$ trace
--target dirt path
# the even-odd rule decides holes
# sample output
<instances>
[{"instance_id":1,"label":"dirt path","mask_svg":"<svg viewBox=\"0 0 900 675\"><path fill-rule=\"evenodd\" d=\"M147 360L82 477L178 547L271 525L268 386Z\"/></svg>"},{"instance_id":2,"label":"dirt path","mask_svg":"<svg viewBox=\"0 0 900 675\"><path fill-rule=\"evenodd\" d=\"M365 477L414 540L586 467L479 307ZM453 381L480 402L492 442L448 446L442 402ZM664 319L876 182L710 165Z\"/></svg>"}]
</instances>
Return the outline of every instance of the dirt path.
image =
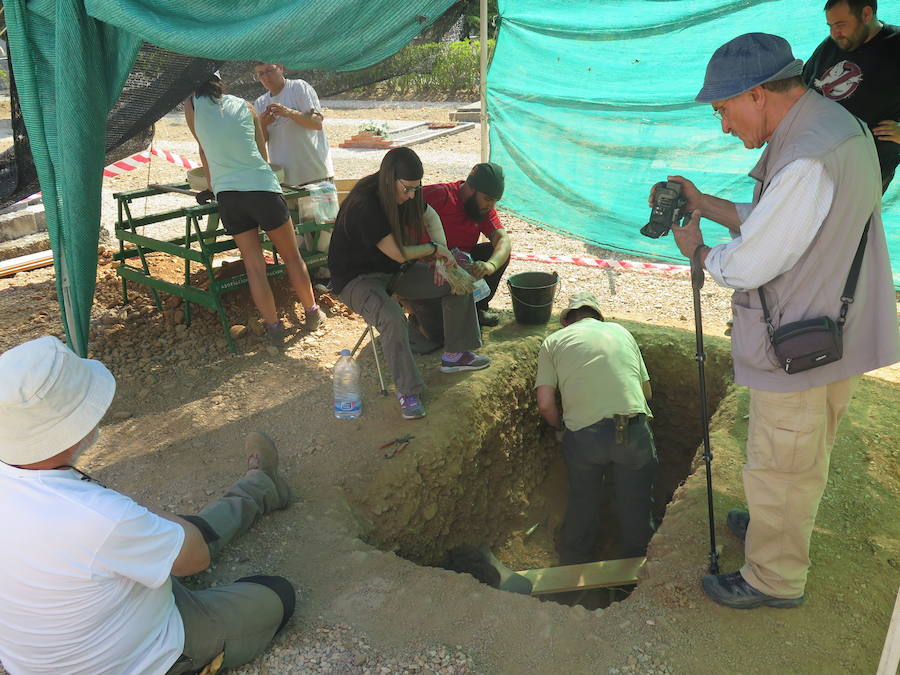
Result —
<instances>
[{"instance_id":1,"label":"dirt path","mask_svg":"<svg viewBox=\"0 0 900 675\"><path fill-rule=\"evenodd\" d=\"M264 429L276 439L298 499L288 510L269 516L196 583L219 583L251 573L282 573L301 588L297 616L269 654L240 673L336 672L643 673L746 672L873 672L900 577L900 460L891 434L897 433L897 369L887 371L888 383L866 379L845 426L815 535L808 603L798 611L733 612L705 601L697 583L706 563L705 490L699 473L680 488L651 547L646 577L629 599L596 612L494 591L466 576L420 566L363 542L372 532L358 508L359 490L377 487L392 474L414 477L460 470L444 449L476 444L486 431L472 420L511 407L528 416L529 398L514 383L525 376L536 335L512 325L509 294L503 287L494 304L504 315L504 325L486 335L485 351L496 359L493 368L459 378L438 374L434 356L419 359L430 387L429 416L420 422L402 422L393 398L381 399L368 347L362 361L365 415L357 421L339 422L332 418L330 371L339 349L352 346L364 326L357 317L334 315L315 335L295 334L285 354L271 354L253 333L240 340L240 354L228 354L215 317L201 311L190 329L179 323L177 311L155 314L145 294L135 294L131 307L121 307L114 269L107 260L99 271L91 350L117 375L119 387L99 444L84 460L86 471L137 500L179 512L193 512L244 470L242 436L251 429ZM694 381L691 292L687 277L628 273L604 274L584 267L558 266L567 291L589 288L599 295L609 317L680 329L655 344L678 354L687 387ZM44 333L60 334L52 270L40 270L0 281L0 350ZM745 393L732 391L719 408L714 434L717 508L720 516L742 499L739 475L746 410ZM469 132L419 146L431 181L458 179L478 152L478 133ZM611 255L504 215L516 251ZM354 129L340 118L433 119L436 108L420 110L325 111L333 146ZM709 283L703 292L704 323L711 345L722 336L729 314L728 293ZM378 166L378 152L336 157L338 175L360 176ZM158 127L158 142L193 157L182 124L170 119ZM410 430L418 436L405 454L386 464L374 446ZM227 302L232 323L253 324L248 295L238 292ZM146 185L149 174L140 170L105 182L106 193ZM723 569L730 571L740 563L740 548L720 530ZM180 181L182 172L154 158L148 182ZM287 290L279 283L278 300L292 325L297 323ZM515 261L507 274L549 266ZM480 507L483 521L491 519L490 502ZM503 432L538 433L511 426ZM466 485L460 483L458 500L466 499Z\"/></svg>"}]
</instances>

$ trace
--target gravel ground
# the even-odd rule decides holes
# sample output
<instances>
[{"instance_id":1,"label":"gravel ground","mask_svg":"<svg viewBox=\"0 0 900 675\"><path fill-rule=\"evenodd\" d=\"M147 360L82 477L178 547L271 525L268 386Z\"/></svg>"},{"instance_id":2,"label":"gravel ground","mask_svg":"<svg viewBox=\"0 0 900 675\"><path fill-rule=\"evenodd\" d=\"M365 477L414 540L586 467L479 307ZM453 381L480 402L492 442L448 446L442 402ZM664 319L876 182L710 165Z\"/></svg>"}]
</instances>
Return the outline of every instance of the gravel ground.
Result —
<instances>
[{"instance_id":1,"label":"gravel ground","mask_svg":"<svg viewBox=\"0 0 900 675\"><path fill-rule=\"evenodd\" d=\"M266 654L251 664L232 671L242 675L262 675L266 674L299 675L305 673L363 673L376 675L394 673L400 674L431 673L446 675L459 675L477 672L471 658L459 647L451 649L441 644L402 654L390 655L370 646L366 637L355 632L346 624L327 624L303 631L300 641L279 638Z\"/></svg>"}]
</instances>

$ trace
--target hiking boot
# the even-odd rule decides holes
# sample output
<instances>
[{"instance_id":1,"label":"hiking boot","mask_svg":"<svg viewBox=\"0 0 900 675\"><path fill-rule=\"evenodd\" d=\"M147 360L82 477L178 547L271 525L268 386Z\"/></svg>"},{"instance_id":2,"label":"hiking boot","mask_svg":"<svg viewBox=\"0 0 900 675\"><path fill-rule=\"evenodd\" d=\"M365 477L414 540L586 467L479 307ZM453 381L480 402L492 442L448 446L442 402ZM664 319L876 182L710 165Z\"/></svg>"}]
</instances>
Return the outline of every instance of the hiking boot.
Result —
<instances>
[{"instance_id":1,"label":"hiking boot","mask_svg":"<svg viewBox=\"0 0 900 675\"><path fill-rule=\"evenodd\" d=\"M727 513L726 523L732 534L741 541L745 541L746 535L750 520L750 515L748 511L741 509L732 509Z\"/></svg>"},{"instance_id":2,"label":"hiking boot","mask_svg":"<svg viewBox=\"0 0 900 675\"><path fill-rule=\"evenodd\" d=\"M483 310L479 309L477 312L479 325L482 327L493 327L498 325L500 321L499 315L495 312L491 310Z\"/></svg>"},{"instance_id":3,"label":"hiking boot","mask_svg":"<svg viewBox=\"0 0 900 675\"><path fill-rule=\"evenodd\" d=\"M285 345L286 334L286 330L283 322L280 320L272 324L265 324L265 335L267 344L275 347L279 349L283 349Z\"/></svg>"},{"instance_id":4,"label":"hiking boot","mask_svg":"<svg viewBox=\"0 0 900 675\"><path fill-rule=\"evenodd\" d=\"M317 307L313 310L306 310L304 325L307 331L311 332L317 330L326 321L327 317L324 311Z\"/></svg>"},{"instance_id":5,"label":"hiking boot","mask_svg":"<svg viewBox=\"0 0 900 675\"><path fill-rule=\"evenodd\" d=\"M275 484L278 501L274 509L282 509L287 507L292 500L291 490L285 479L279 472L279 458L277 449L271 438L262 432L255 431L248 434L245 440L245 448L248 454L248 470L259 470L265 473Z\"/></svg>"},{"instance_id":6,"label":"hiking boot","mask_svg":"<svg viewBox=\"0 0 900 675\"><path fill-rule=\"evenodd\" d=\"M780 609L795 608L804 602L806 596L802 595L796 598L779 598L765 594L751 586L738 571L731 574L705 575L701 582L704 592L716 603L735 609L750 609L762 606L766 606Z\"/></svg>"},{"instance_id":7,"label":"hiking boot","mask_svg":"<svg viewBox=\"0 0 900 675\"><path fill-rule=\"evenodd\" d=\"M416 419L423 418L426 414L425 408L419 397L415 395L409 395L397 394L400 406L401 414L404 419Z\"/></svg>"},{"instance_id":8,"label":"hiking boot","mask_svg":"<svg viewBox=\"0 0 900 675\"><path fill-rule=\"evenodd\" d=\"M445 352L442 358L440 371L446 373L452 373L464 371L477 370L487 368L490 364L490 358L485 356L481 356L468 351L460 353L455 360L448 358L448 353Z\"/></svg>"}]
</instances>

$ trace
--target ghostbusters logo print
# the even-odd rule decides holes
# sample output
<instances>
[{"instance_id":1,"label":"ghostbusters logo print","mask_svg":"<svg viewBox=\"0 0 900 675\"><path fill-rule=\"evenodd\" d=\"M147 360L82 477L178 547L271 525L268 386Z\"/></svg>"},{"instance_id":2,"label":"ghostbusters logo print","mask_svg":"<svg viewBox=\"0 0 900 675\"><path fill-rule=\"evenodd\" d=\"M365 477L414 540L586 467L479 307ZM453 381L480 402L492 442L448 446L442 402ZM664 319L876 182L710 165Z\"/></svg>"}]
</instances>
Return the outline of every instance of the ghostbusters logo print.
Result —
<instances>
[{"instance_id":1,"label":"ghostbusters logo print","mask_svg":"<svg viewBox=\"0 0 900 675\"><path fill-rule=\"evenodd\" d=\"M820 91L826 97L835 101L839 101L852 96L863 80L862 72L859 66L851 61L843 60L823 72L821 76L813 81L813 86Z\"/></svg>"}]
</instances>

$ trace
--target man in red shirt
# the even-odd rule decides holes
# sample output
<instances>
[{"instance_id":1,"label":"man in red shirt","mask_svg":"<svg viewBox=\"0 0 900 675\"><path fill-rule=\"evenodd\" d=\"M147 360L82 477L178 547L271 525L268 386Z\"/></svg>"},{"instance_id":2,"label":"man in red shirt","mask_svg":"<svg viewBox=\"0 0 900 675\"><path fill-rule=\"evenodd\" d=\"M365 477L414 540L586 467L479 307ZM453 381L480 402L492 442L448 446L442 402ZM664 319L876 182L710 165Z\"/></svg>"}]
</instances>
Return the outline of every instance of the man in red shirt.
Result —
<instances>
[{"instance_id":1,"label":"man in red shirt","mask_svg":"<svg viewBox=\"0 0 900 675\"><path fill-rule=\"evenodd\" d=\"M469 272L478 279L484 278L490 289L489 295L477 303L478 317L481 326L496 326L499 322L499 316L487 308L496 291L509 261L511 249L510 241L496 212L495 205L502 196L504 188L503 168L493 163L481 163L474 166L465 181L423 186L423 198L440 216L449 249L457 248L471 255L474 262ZM437 348L443 342L443 329L439 301L407 301L407 306L413 311L414 317L410 324L411 345L416 352L427 352ZM489 241L478 243L482 233ZM429 350L428 340L433 344ZM421 335L429 339L423 341Z\"/></svg>"}]
</instances>

